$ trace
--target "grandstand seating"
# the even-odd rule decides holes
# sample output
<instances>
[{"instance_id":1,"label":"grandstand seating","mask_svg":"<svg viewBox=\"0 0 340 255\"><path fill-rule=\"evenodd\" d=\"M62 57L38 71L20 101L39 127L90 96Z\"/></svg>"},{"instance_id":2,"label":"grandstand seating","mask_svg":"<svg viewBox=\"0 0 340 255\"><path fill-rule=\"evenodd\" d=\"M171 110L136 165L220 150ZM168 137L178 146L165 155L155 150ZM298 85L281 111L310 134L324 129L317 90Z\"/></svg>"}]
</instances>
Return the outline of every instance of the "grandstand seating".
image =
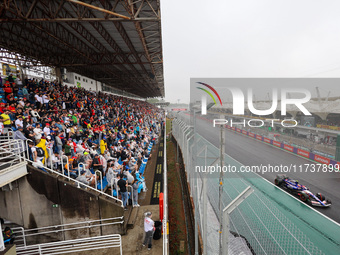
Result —
<instances>
[{"instance_id":1,"label":"grandstand seating","mask_svg":"<svg viewBox=\"0 0 340 255\"><path fill-rule=\"evenodd\" d=\"M67 178L77 179L82 170L88 169L95 176L99 166L94 167L90 162L94 161L95 155L100 153L100 170L103 174L96 182L95 188L99 190L106 190L109 185L105 172L107 166L103 164L108 162L103 153L108 151L112 158L118 157L118 161L115 166L132 173L128 163L132 156L140 158L139 167L134 177L139 183L138 193L142 191L145 186L145 179L144 174L147 163L161 125L162 117L161 110L145 102L86 90L82 88L69 88L56 82L25 80L24 89L20 89L15 93L8 93L0 86L0 114L6 127L12 128L14 134L21 139L29 141L28 156L34 163L33 165L45 171L42 165L49 165L53 170L57 170ZM42 156L37 156L37 148L42 148L46 153ZM4 134L7 130L0 127L0 134ZM117 197L115 189L111 192ZM23 93L26 88L29 94ZM55 162L59 169L55 169ZM10 120L5 120L9 116ZM53 87L53 91L49 90Z\"/></svg>"}]
</instances>

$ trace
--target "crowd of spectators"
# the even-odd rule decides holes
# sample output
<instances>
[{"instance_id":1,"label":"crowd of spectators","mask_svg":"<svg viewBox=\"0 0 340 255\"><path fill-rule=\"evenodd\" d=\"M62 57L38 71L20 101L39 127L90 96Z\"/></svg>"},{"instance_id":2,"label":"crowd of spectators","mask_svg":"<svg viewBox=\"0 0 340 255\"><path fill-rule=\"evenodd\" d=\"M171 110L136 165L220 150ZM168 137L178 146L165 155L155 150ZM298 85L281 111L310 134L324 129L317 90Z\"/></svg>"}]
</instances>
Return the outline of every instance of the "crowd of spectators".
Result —
<instances>
[{"instance_id":1,"label":"crowd of spectators","mask_svg":"<svg viewBox=\"0 0 340 255\"><path fill-rule=\"evenodd\" d=\"M336 118L328 118L325 120L321 120L321 119L317 121L317 124L331 126L336 127L340 127L340 119Z\"/></svg>"},{"instance_id":2,"label":"crowd of spectators","mask_svg":"<svg viewBox=\"0 0 340 255\"><path fill-rule=\"evenodd\" d=\"M42 168L45 164L58 171L69 171L72 176L87 185L94 187L100 175L105 176L108 183L113 182L124 190L120 178L126 180L125 185L135 183L135 175L142 160L150 156L147 149L150 142L157 139L163 124L162 110L146 102L135 100L82 88L65 86L55 81L51 82L43 80L25 79L18 87L13 77L10 75L5 79L0 80L0 134L6 134L9 129L13 130L14 138L28 140L29 152L29 157L35 167ZM127 202L124 196L124 208Z\"/></svg>"}]
</instances>

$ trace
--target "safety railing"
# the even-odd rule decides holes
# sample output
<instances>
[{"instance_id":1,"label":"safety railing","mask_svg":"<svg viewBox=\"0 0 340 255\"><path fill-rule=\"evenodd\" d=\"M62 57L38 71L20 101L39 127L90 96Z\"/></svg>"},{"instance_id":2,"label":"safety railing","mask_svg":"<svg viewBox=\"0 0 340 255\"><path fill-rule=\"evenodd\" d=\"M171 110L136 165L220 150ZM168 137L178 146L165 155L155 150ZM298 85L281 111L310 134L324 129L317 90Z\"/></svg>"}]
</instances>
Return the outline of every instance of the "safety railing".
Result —
<instances>
[{"instance_id":1,"label":"safety railing","mask_svg":"<svg viewBox=\"0 0 340 255\"><path fill-rule=\"evenodd\" d=\"M122 255L122 244L121 235L117 234L112 234L114 235L109 235L78 239L56 242L45 243L36 245L32 245L23 247L17 247L16 251L18 255L33 255L40 254L38 255L47 254L67 254L86 251L90 255L91 251L98 250L106 249L110 249L110 253L114 254L118 254L118 249L120 255ZM114 249L117 248L117 250Z\"/></svg>"},{"instance_id":2,"label":"safety railing","mask_svg":"<svg viewBox=\"0 0 340 255\"><path fill-rule=\"evenodd\" d=\"M49 226L31 229L25 229L22 227L17 227L11 229L16 236L16 245L19 247L23 246L27 246L27 238L32 237L62 233L69 231L75 230L88 229L105 226L110 226L124 223L124 216L119 217L110 218L95 220L80 222L71 223L59 225Z\"/></svg>"},{"instance_id":3,"label":"safety railing","mask_svg":"<svg viewBox=\"0 0 340 255\"><path fill-rule=\"evenodd\" d=\"M7 135L3 136L0 136L0 181L1 187L9 183L9 189L13 188L12 187L11 182L21 177L26 174L27 174L25 158L25 142L21 140L17 140L11 139L11 137Z\"/></svg>"},{"instance_id":4,"label":"safety railing","mask_svg":"<svg viewBox=\"0 0 340 255\"><path fill-rule=\"evenodd\" d=\"M326 233L328 239L324 238L316 240L315 236L320 229L315 230L315 226L309 224L301 219L306 216L296 217L288 207L301 209L305 215L310 213L328 225L327 219L308 208L306 211L304 205L254 174L243 175L229 172L225 176L223 183L222 204L224 208L244 190L250 185L255 192L238 208L230 215L229 254L249 253L262 254L324 254L323 250L329 250L336 249L335 239ZM173 121L172 133L181 149L191 191L194 200L200 232L203 240L204 254L219 254L219 181L219 173L209 174L195 172L196 166L219 166L220 150L204 138L198 134L194 134L194 128L188 124L188 120L180 116ZM224 165L240 168L241 164L225 154ZM204 201L209 201L206 206ZM308 229L305 233L302 229ZM282 199L278 201L277 196ZM208 209L209 214L205 213Z\"/></svg>"},{"instance_id":5,"label":"safety railing","mask_svg":"<svg viewBox=\"0 0 340 255\"><path fill-rule=\"evenodd\" d=\"M0 153L8 153L12 156L11 160L14 161L13 157L18 160L18 162L26 161L32 164L36 165L36 163L28 158L29 153L29 149L27 144L28 140L22 140L9 138L8 141L2 142L0 149ZM54 170L53 169L43 165L40 167L49 172L66 178L70 181L73 181L77 186L81 185L81 187L94 191L102 195L112 199L119 203L122 208L123 206L122 200L121 200L106 193L76 180L70 177L70 170L69 172L70 167L68 165L68 175L64 175L64 163L63 161L64 157L67 161L67 164L69 164L68 157L64 155L61 158L62 173Z\"/></svg>"},{"instance_id":6,"label":"safety railing","mask_svg":"<svg viewBox=\"0 0 340 255\"><path fill-rule=\"evenodd\" d=\"M5 168L24 161L24 160L21 156L25 151L25 149L24 142L20 140L15 140L9 139L11 140L2 140L1 144L0 157L1 161L0 162L0 168Z\"/></svg>"},{"instance_id":7,"label":"safety railing","mask_svg":"<svg viewBox=\"0 0 340 255\"><path fill-rule=\"evenodd\" d=\"M1 144L1 140L9 140L13 138L14 131L10 128L4 128L3 133L5 135L1 135L0 138L0 142Z\"/></svg>"},{"instance_id":8,"label":"safety railing","mask_svg":"<svg viewBox=\"0 0 340 255\"><path fill-rule=\"evenodd\" d=\"M166 119L165 117L164 133L163 131L164 139L164 154L163 152L164 157L163 168L163 220L162 224L163 236L163 255L167 255L169 252L168 228L168 196L167 175L167 154L166 152L167 148L167 144L166 123Z\"/></svg>"}]
</instances>

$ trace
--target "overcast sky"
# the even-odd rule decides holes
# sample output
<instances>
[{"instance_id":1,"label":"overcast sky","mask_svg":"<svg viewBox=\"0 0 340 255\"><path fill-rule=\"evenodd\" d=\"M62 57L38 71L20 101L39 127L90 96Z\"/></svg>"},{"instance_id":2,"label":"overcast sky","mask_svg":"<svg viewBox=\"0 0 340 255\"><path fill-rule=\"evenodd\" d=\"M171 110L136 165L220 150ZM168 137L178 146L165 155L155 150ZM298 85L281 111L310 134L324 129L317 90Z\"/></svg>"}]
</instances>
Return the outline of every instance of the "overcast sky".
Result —
<instances>
[{"instance_id":1,"label":"overcast sky","mask_svg":"<svg viewBox=\"0 0 340 255\"><path fill-rule=\"evenodd\" d=\"M162 20L163 52L166 100L174 103L180 98L180 103L189 102L190 96L190 78L203 77L340 77L340 1L336 0L325 1L309 0L244 0L240 1L218 0L161 0ZM321 94L325 96L330 88L320 88ZM334 93L340 94L340 85Z\"/></svg>"}]
</instances>

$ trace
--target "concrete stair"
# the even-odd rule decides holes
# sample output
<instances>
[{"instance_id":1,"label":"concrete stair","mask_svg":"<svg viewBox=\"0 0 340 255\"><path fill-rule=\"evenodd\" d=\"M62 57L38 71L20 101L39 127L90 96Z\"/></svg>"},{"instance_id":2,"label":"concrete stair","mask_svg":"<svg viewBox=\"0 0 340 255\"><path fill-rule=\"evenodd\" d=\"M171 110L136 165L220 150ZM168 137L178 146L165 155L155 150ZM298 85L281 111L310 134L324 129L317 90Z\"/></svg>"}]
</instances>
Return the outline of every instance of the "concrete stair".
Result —
<instances>
[{"instance_id":1,"label":"concrete stair","mask_svg":"<svg viewBox=\"0 0 340 255\"><path fill-rule=\"evenodd\" d=\"M138 215L139 207L136 207L128 206L128 210L126 211L124 211L124 228L126 232L125 233L126 235L127 229L132 229L134 226L136 222L137 217Z\"/></svg>"}]
</instances>

